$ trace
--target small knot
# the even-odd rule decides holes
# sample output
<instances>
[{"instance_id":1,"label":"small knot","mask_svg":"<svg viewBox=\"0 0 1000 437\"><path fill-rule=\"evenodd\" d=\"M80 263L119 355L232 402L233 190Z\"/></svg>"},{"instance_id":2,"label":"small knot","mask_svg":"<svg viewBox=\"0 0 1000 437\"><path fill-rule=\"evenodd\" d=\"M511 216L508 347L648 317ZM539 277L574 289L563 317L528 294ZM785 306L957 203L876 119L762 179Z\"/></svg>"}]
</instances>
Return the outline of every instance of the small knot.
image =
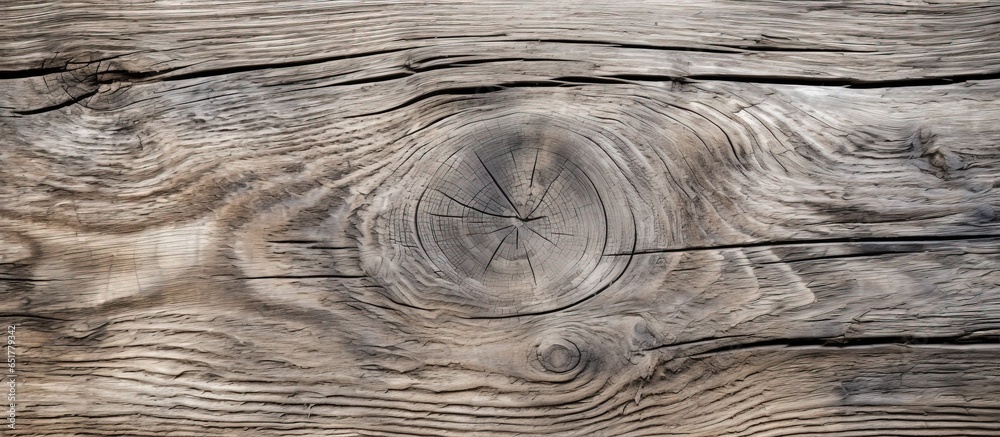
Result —
<instances>
[{"instance_id":1,"label":"small knot","mask_svg":"<svg viewBox=\"0 0 1000 437\"><path fill-rule=\"evenodd\" d=\"M580 350L574 343L566 340L558 340L554 341L547 341L540 344L537 350L537 357L542 366L548 371L556 373L565 373L576 368L580 361Z\"/></svg>"}]
</instances>

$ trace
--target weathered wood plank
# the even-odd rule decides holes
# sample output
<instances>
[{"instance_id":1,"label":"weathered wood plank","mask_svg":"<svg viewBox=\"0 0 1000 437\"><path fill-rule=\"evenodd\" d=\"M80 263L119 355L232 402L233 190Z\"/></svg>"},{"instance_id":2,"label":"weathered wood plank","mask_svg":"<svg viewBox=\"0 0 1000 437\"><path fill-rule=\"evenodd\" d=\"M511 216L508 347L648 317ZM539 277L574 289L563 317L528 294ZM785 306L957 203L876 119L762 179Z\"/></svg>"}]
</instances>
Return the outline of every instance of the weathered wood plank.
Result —
<instances>
[{"instance_id":1,"label":"weathered wood plank","mask_svg":"<svg viewBox=\"0 0 1000 437\"><path fill-rule=\"evenodd\" d=\"M481 54L479 44L497 42L558 42L562 49L585 56L603 46L644 48L676 69L693 75L778 75L865 80L887 80L998 73L995 5L985 2L927 4L920 2L764 2L751 4L718 1L636 2L625 8L614 2L591 2L584 6L555 3L527 6L521 2L339 2L334 6L324 3L246 1L237 4L202 2L131 2L110 8L99 2L50 3L27 1L5 6L3 71L58 68L87 54L99 54L84 62L104 58L135 73L172 71L173 76L242 70L250 66L284 66L373 52L466 43L474 49L460 54L467 56ZM589 57L590 63L604 63L611 58ZM652 69L626 72L641 75Z\"/></svg>"},{"instance_id":2,"label":"weathered wood plank","mask_svg":"<svg viewBox=\"0 0 1000 437\"><path fill-rule=\"evenodd\" d=\"M998 197L1000 112L994 4L684 2L531 6L505 2L452 4L249 2L227 5L137 2L112 8L87 2L52 4L23 2L2 7L8 18L0 29L0 292L0 320L17 326L19 351L18 431L28 434L453 435L579 434L584 435L997 434L1000 321Z\"/></svg>"}]
</instances>

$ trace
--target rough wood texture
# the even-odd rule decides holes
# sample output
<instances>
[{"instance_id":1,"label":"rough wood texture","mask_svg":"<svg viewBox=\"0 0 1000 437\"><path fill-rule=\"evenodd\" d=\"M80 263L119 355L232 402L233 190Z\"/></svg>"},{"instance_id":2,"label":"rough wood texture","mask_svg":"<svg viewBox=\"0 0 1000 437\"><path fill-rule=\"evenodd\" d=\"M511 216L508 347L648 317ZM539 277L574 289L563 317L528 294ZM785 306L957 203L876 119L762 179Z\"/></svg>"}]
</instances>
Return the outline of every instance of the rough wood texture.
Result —
<instances>
[{"instance_id":1,"label":"rough wood texture","mask_svg":"<svg viewBox=\"0 0 1000 437\"><path fill-rule=\"evenodd\" d=\"M18 327L17 434L242 435L995 435L1000 432L1000 221L1000 55L1000 6L984 2L587 2L279 2L90 1L45 3L24 0L0 5L0 319Z\"/></svg>"}]
</instances>

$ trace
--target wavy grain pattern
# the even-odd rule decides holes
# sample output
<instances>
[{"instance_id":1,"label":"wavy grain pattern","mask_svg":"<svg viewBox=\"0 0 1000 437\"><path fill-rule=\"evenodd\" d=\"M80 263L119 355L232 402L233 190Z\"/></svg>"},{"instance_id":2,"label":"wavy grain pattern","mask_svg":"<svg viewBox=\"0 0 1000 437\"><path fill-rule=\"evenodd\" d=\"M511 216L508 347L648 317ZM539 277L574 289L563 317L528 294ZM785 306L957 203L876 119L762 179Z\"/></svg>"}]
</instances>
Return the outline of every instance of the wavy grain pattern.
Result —
<instances>
[{"instance_id":1,"label":"wavy grain pattern","mask_svg":"<svg viewBox=\"0 0 1000 437\"><path fill-rule=\"evenodd\" d=\"M1000 433L1000 220L1000 107L999 8L990 2L634 2L630 3L398 2L16 2L0 8L0 318L19 332L18 435L762 435L995 435Z\"/></svg>"}]
</instances>

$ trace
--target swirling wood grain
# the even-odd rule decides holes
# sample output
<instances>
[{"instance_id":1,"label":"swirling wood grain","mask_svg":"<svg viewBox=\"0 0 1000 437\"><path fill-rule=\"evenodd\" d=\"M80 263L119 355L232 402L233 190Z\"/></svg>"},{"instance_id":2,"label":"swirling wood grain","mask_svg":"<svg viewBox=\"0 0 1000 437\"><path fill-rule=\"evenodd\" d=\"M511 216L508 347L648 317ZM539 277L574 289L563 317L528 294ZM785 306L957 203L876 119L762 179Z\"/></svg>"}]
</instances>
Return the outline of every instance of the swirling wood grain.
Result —
<instances>
[{"instance_id":1,"label":"swirling wood grain","mask_svg":"<svg viewBox=\"0 0 1000 437\"><path fill-rule=\"evenodd\" d=\"M1000 289L997 210L1000 206L1000 86L996 8L992 3L746 2L448 2L45 2L24 1L0 5L0 320L17 326L20 366L17 430L22 435L871 435L996 435L1000 430Z\"/></svg>"}]
</instances>

